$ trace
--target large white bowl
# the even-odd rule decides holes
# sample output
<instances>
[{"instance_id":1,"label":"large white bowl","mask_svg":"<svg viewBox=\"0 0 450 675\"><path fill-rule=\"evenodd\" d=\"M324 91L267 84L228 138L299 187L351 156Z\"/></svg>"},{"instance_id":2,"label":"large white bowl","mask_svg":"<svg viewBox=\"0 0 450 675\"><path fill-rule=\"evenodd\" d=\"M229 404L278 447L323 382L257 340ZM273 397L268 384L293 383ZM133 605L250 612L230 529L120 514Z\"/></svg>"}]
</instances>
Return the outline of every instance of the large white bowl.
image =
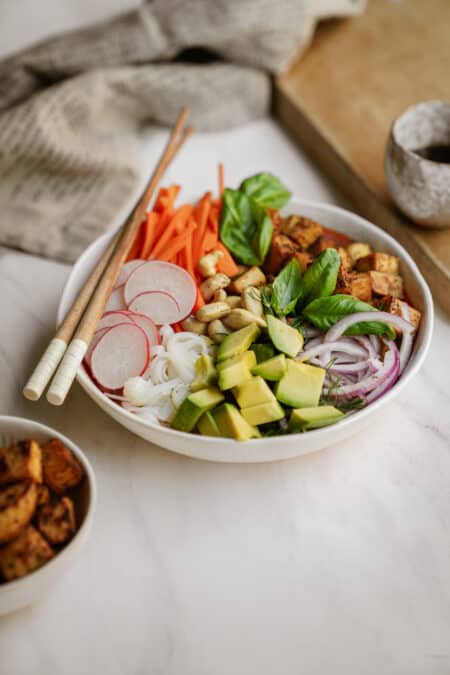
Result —
<instances>
[{"instance_id":1,"label":"large white bowl","mask_svg":"<svg viewBox=\"0 0 450 675\"><path fill-rule=\"evenodd\" d=\"M284 214L299 213L316 220L326 226L344 232L354 239L369 243L376 250L391 253L398 257L406 288L415 305L422 313L422 321L411 359L401 378L389 392L373 404L334 425L305 433L251 440L244 443L228 439L219 439L181 432L143 421L110 400L96 387L83 368L78 371L77 379L88 394L104 411L129 430L147 440L173 451L193 457L212 461L233 462L261 462L278 460L306 454L333 444L361 430L380 410L396 397L411 379L416 375L424 360L431 341L433 321L433 303L429 289L418 268L407 252L389 235L360 216L332 205L322 204L294 198L283 211ZM113 235L112 231L102 236L90 245L75 264L67 282L60 302L57 319L59 324L70 307L77 293Z\"/></svg>"},{"instance_id":2,"label":"large white bowl","mask_svg":"<svg viewBox=\"0 0 450 675\"><path fill-rule=\"evenodd\" d=\"M0 416L0 446L9 445L24 439L34 439L41 444L53 438L59 438L62 443L72 451L84 469L85 477L82 483L76 489L74 497L75 510L78 529L72 540L51 560L35 571L19 579L0 584L0 615L4 615L30 605L42 598L57 584L79 556L84 545L89 535L94 515L96 503L96 482L92 467L83 453L75 444L56 430L33 421L18 417Z\"/></svg>"}]
</instances>

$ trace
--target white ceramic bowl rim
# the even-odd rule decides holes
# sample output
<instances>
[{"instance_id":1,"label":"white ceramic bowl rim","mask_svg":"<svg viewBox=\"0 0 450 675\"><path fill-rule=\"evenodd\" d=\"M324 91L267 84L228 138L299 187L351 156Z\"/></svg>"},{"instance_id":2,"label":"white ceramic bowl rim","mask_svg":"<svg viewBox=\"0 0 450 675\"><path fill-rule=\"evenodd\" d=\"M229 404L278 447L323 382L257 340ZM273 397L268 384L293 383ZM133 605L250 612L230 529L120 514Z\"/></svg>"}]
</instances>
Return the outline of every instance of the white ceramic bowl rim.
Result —
<instances>
[{"instance_id":1,"label":"white ceramic bowl rim","mask_svg":"<svg viewBox=\"0 0 450 675\"><path fill-rule=\"evenodd\" d=\"M32 578L34 582L38 582L41 575L47 575L49 569L60 565L64 559L68 556L72 547L81 534L88 531L92 524L96 508L97 498L97 489L95 476L92 467L84 454L81 450L75 443L55 429L30 419L14 416L0 415L0 426L5 423L14 423L18 425L27 425L32 424L37 431L51 438L59 438L63 444L73 451L85 470L85 475L89 485L89 504L85 515L83 521L73 537L64 548L57 553L54 557L39 568L20 578L10 581L0 583L0 597L4 594L9 593L13 593L22 583L27 582Z\"/></svg>"},{"instance_id":2,"label":"white ceramic bowl rim","mask_svg":"<svg viewBox=\"0 0 450 675\"><path fill-rule=\"evenodd\" d=\"M430 291L415 262L397 241L383 230L383 237L390 245L406 262L419 282L425 299L426 312L422 317L423 342L412 356L407 367L401 377L389 391L373 403L357 412L330 426L306 432L308 436L313 435L317 438L327 436L332 428L348 426L371 415L383 405L397 395L417 372L423 363L431 341L433 322L433 304ZM331 204L325 204L292 196L290 203L300 206L318 208L331 214L339 213L344 216L356 218L363 223L365 227L372 231L379 232L380 228L360 216L349 211ZM99 390L84 369L80 368L77 375L77 379L93 398L101 398L107 407L116 410L117 405ZM139 419L140 424L150 429L161 430L170 437L174 435L178 438L192 440L193 434L176 430ZM242 442L227 438L219 438L195 435L198 444L213 444L217 447L233 443L242 446ZM274 443L274 439L279 438L282 442L283 435L245 441L253 446L267 446ZM70 276L60 302L57 319L58 325L62 319L62 308L67 304L66 299L69 288ZM120 415L136 424L136 415L120 407ZM111 229L98 239L106 240L113 236L115 229ZM83 266L84 257L89 250L89 246L76 262L76 266ZM300 438L305 435L299 433L288 436Z\"/></svg>"}]
</instances>

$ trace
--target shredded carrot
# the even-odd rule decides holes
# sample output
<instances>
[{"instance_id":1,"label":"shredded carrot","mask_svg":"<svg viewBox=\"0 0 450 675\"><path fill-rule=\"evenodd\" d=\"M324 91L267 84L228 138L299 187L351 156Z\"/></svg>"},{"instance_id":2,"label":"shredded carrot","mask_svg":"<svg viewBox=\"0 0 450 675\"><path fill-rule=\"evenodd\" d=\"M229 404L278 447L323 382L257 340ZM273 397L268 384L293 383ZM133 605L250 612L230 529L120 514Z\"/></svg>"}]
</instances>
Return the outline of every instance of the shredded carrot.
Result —
<instances>
[{"instance_id":1,"label":"shredded carrot","mask_svg":"<svg viewBox=\"0 0 450 675\"><path fill-rule=\"evenodd\" d=\"M191 221L186 227L186 229L172 239L165 248L159 255L158 259L166 261L174 261L180 252L189 250L191 245L191 238L193 232L197 226L195 222Z\"/></svg>"},{"instance_id":2,"label":"shredded carrot","mask_svg":"<svg viewBox=\"0 0 450 675\"><path fill-rule=\"evenodd\" d=\"M196 220L198 227L194 234L192 248L194 263L196 265L200 257L199 253L205 232L209 212L211 205L211 193L207 192L199 201L195 207L194 212L194 217Z\"/></svg>"},{"instance_id":3,"label":"shredded carrot","mask_svg":"<svg viewBox=\"0 0 450 675\"><path fill-rule=\"evenodd\" d=\"M175 213L165 229L162 233L152 250L150 256L151 259L158 259L161 254L163 253L168 243L174 235L179 233L186 225L192 213L193 209L192 205L186 204L177 209Z\"/></svg>"},{"instance_id":4,"label":"shredded carrot","mask_svg":"<svg viewBox=\"0 0 450 675\"><path fill-rule=\"evenodd\" d=\"M149 255L154 243L156 231L160 218L159 214L153 211L148 213L144 229L144 233L141 251L139 257L146 259Z\"/></svg>"},{"instance_id":5,"label":"shredded carrot","mask_svg":"<svg viewBox=\"0 0 450 675\"><path fill-rule=\"evenodd\" d=\"M215 249L224 252L224 257L219 260L217 267L219 272L223 273L230 277L235 277L238 273L238 268L231 255L227 248L223 245L221 241L218 241L215 246Z\"/></svg>"},{"instance_id":6,"label":"shredded carrot","mask_svg":"<svg viewBox=\"0 0 450 675\"><path fill-rule=\"evenodd\" d=\"M224 168L222 163L219 163L218 167L218 171L219 191L219 196L221 197L223 193L224 189Z\"/></svg>"},{"instance_id":7,"label":"shredded carrot","mask_svg":"<svg viewBox=\"0 0 450 675\"><path fill-rule=\"evenodd\" d=\"M142 245L145 232L146 221L143 221L136 235L132 245L129 251L126 259L127 261L135 259L140 257L140 252L142 248Z\"/></svg>"}]
</instances>

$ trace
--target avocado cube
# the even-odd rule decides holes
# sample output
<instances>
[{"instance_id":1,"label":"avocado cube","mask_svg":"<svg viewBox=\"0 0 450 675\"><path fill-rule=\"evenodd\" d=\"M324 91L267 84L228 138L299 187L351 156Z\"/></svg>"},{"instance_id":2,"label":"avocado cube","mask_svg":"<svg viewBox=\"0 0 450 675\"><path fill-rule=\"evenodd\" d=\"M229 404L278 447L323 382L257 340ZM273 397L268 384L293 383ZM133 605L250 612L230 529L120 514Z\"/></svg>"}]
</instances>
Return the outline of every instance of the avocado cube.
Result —
<instances>
[{"instance_id":1,"label":"avocado cube","mask_svg":"<svg viewBox=\"0 0 450 675\"><path fill-rule=\"evenodd\" d=\"M271 402L276 400L272 391L263 378L259 377L251 377L247 381L234 388L233 393L240 408L246 408L263 403Z\"/></svg>"},{"instance_id":2,"label":"avocado cube","mask_svg":"<svg viewBox=\"0 0 450 675\"><path fill-rule=\"evenodd\" d=\"M293 410L289 421L289 429L294 432L308 430L323 427L334 423L344 416L344 414L333 406L315 406L315 407L296 409Z\"/></svg>"},{"instance_id":3,"label":"avocado cube","mask_svg":"<svg viewBox=\"0 0 450 675\"><path fill-rule=\"evenodd\" d=\"M282 403L295 408L306 408L318 405L326 371L322 368L299 362L287 359L287 372L284 376L275 386L274 391L277 399Z\"/></svg>"},{"instance_id":4,"label":"avocado cube","mask_svg":"<svg viewBox=\"0 0 450 675\"><path fill-rule=\"evenodd\" d=\"M197 428L198 432L202 435L217 437L221 435L211 411L206 411L200 418L197 424Z\"/></svg>"},{"instance_id":5,"label":"avocado cube","mask_svg":"<svg viewBox=\"0 0 450 675\"><path fill-rule=\"evenodd\" d=\"M255 354L257 363L260 363L269 359L275 356L275 351L272 345L268 344L263 344L255 343L250 346L250 350L252 350Z\"/></svg>"},{"instance_id":6,"label":"avocado cube","mask_svg":"<svg viewBox=\"0 0 450 675\"><path fill-rule=\"evenodd\" d=\"M198 391L189 395L182 403L178 409L171 424L172 428L182 431L192 431L203 413L215 407L222 401L224 397L217 389L210 387Z\"/></svg>"},{"instance_id":7,"label":"avocado cube","mask_svg":"<svg viewBox=\"0 0 450 675\"><path fill-rule=\"evenodd\" d=\"M191 385L191 391L195 392L208 386L213 383L217 378L217 372L214 366L213 360L211 356L207 354L202 354L195 363L195 378Z\"/></svg>"},{"instance_id":8,"label":"avocado cube","mask_svg":"<svg viewBox=\"0 0 450 675\"><path fill-rule=\"evenodd\" d=\"M251 324L226 336L223 340L219 347L217 358L219 362L232 357L238 354L241 354L249 349L250 345L256 340L260 333L259 327L255 324Z\"/></svg>"},{"instance_id":9,"label":"avocado cube","mask_svg":"<svg viewBox=\"0 0 450 675\"><path fill-rule=\"evenodd\" d=\"M225 391L243 383L252 377L250 369L246 363L242 361L239 361L219 371L218 384L221 391Z\"/></svg>"},{"instance_id":10,"label":"avocado cube","mask_svg":"<svg viewBox=\"0 0 450 675\"><path fill-rule=\"evenodd\" d=\"M276 400L269 402L260 404L241 409L241 414L248 423L255 426L280 420L285 417L285 412L278 402Z\"/></svg>"},{"instance_id":11,"label":"avocado cube","mask_svg":"<svg viewBox=\"0 0 450 675\"><path fill-rule=\"evenodd\" d=\"M273 316L271 315L265 315L269 336L274 346L281 352L293 358L298 354L303 347L304 340L303 336L299 331Z\"/></svg>"},{"instance_id":12,"label":"avocado cube","mask_svg":"<svg viewBox=\"0 0 450 675\"><path fill-rule=\"evenodd\" d=\"M242 362L247 365L249 369L256 365L256 357L253 351L248 350L240 354L225 360L218 363L216 367L218 372L228 367Z\"/></svg>"},{"instance_id":13,"label":"avocado cube","mask_svg":"<svg viewBox=\"0 0 450 675\"><path fill-rule=\"evenodd\" d=\"M280 354L274 357L254 366L251 371L253 375L262 377L263 379L271 381L280 381L287 371L287 362L284 354Z\"/></svg>"},{"instance_id":14,"label":"avocado cube","mask_svg":"<svg viewBox=\"0 0 450 675\"><path fill-rule=\"evenodd\" d=\"M225 403L214 410L213 415L221 436L231 438L242 441L261 436L258 430L246 421L234 404Z\"/></svg>"}]
</instances>

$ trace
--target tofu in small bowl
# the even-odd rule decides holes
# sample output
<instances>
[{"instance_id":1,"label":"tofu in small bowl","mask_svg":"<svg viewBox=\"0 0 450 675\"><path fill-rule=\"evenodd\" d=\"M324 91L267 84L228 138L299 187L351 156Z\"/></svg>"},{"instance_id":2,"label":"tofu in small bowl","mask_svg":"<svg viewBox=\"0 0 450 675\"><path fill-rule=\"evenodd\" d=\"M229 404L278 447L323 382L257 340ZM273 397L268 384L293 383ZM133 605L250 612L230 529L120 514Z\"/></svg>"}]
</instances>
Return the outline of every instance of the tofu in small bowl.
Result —
<instances>
[{"instance_id":1,"label":"tofu in small bowl","mask_svg":"<svg viewBox=\"0 0 450 675\"><path fill-rule=\"evenodd\" d=\"M57 431L34 421L16 417L0 416L0 615L10 613L33 603L45 596L60 579L79 555L91 528L96 502L96 482L92 468L86 457L76 445Z\"/></svg>"}]
</instances>

